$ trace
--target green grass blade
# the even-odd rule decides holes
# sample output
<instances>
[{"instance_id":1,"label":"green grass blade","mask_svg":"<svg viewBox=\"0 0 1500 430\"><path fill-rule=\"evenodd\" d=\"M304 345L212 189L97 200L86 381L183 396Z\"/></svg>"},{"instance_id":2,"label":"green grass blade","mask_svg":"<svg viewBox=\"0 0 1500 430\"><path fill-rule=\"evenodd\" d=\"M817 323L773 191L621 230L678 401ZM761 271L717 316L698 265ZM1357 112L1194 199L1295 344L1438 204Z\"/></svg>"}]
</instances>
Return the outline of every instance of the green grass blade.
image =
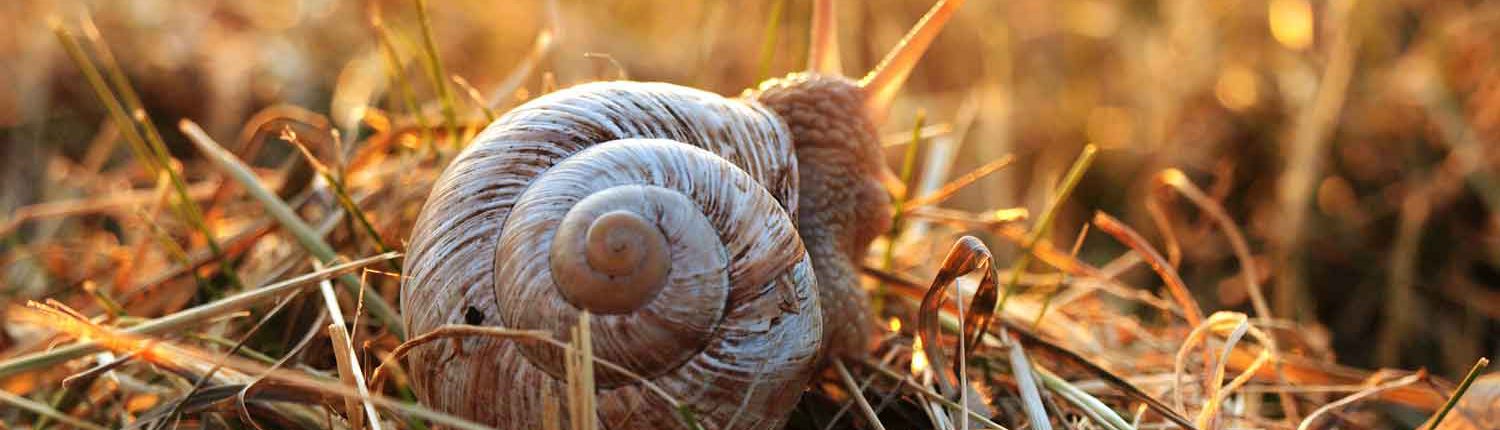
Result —
<instances>
[{"instance_id":1,"label":"green grass blade","mask_svg":"<svg viewBox=\"0 0 1500 430\"><path fill-rule=\"evenodd\" d=\"M207 158L246 189L284 229L292 233L309 253L326 264L332 264L338 257L333 249L289 206L268 189L246 165L212 139L194 123L184 119L180 124L180 128ZM401 319L392 305L379 295L368 295L367 301L373 315L382 322L383 326L398 338L404 340L405 334ZM357 294L361 283L352 275L340 276L341 283L352 294Z\"/></svg>"}]
</instances>

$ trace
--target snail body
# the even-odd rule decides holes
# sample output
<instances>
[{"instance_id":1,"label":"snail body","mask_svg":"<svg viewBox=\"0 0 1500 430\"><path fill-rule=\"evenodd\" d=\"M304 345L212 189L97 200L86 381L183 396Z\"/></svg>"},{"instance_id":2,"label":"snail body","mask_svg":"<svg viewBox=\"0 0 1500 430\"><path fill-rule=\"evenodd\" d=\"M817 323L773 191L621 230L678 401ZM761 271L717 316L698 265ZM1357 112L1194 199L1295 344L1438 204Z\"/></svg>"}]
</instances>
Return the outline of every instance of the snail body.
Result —
<instances>
[{"instance_id":1,"label":"snail body","mask_svg":"<svg viewBox=\"0 0 1500 430\"><path fill-rule=\"evenodd\" d=\"M604 428L676 428L680 415L667 399L643 386L647 380L693 410L707 428L776 428L784 421L824 357L864 355L872 326L867 294L858 285L857 264L870 242L889 227L890 203L880 180L888 174L877 142L868 84L817 70L768 81L734 99L673 84L618 81L582 84L534 99L497 118L456 157L436 182L415 224L405 260L401 304L407 331L415 336L453 323L548 331L566 341L580 314L588 311L594 356L628 370L627 374L595 365L597 420ZM421 401L444 412L506 427L540 428L547 401L566 398L565 352L551 345L479 338L425 345L408 356L408 372Z\"/></svg>"}]
</instances>

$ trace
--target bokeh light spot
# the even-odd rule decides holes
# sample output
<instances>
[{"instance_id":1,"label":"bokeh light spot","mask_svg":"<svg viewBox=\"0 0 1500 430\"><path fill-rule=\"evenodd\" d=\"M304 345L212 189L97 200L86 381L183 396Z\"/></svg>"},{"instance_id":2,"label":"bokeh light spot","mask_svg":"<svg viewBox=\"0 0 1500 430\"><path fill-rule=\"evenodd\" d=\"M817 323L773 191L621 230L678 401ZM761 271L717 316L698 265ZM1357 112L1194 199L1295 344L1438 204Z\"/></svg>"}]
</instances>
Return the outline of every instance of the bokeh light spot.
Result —
<instances>
[{"instance_id":1,"label":"bokeh light spot","mask_svg":"<svg viewBox=\"0 0 1500 430\"><path fill-rule=\"evenodd\" d=\"M1296 50L1301 50L1310 46L1313 40L1313 14L1311 6L1306 0L1271 0L1269 4L1268 17L1270 28L1273 36L1278 42L1287 47Z\"/></svg>"}]
</instances>

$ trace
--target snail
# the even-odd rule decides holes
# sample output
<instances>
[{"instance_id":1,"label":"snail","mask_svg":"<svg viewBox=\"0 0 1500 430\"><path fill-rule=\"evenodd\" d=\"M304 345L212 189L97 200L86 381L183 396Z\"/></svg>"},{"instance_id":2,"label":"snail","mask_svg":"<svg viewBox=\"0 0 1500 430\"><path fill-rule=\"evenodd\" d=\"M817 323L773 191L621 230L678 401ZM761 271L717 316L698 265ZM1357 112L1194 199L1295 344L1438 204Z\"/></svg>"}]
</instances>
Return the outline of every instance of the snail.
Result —
<instances>
[{"instance_id":1,"label":"snail","mask_svg":"<svg viewBox=\"0 0 1500 430\"><path fill-rule=\"evenodd\" d=\"M678 411L641 383L645 379L690 407L707 428L775 428L782 424L825 358L866 354L873 316L857 277L857 266L870 242L890 227L891 205L882 181L892 175L883 162L875 131L900 85L961 1L939 1L869 75L857 81L841 75L833 29L833 1L818 0L815 5L810 70L767 81L735 98L671 84L618 81L581 84L533 99L492 122L450 163L433 187L413 229L404 265L401 306L408 332L415 336L452 323L547 331L565 341L583 312L590 313L593 354L630 372L596 366L597 423L606 428L678 428ZM565 398L565 353L552 345L476 338L424 345L408 356L408 373L422 403L445 412L509 428L540 428L547 400Z\"/></svg>"}]
</instances>

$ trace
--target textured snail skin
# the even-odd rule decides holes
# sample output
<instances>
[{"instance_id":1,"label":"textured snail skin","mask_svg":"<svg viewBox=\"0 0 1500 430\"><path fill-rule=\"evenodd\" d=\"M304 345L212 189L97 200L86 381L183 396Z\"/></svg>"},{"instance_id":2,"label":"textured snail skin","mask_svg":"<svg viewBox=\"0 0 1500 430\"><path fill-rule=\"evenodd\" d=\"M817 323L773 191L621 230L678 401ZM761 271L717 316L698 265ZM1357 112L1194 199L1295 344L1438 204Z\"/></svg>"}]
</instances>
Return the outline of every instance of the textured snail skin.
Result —
<instances>
[{"instance_id":1,"label":"textured snail skin","mask_svg":"<svg viewBox=\"0 0 1500 430\"><path fill-rule=\"evenodd\" d=\"M864 111L864 95L854 81L844 77L807 73L795 73L786 77L767 81L744 95L772 109L786 124L792 136L799 167L799 232L813 260L819 295L825 321L823 340L830 356L859 356L867 351L873 325L868 295L859 285L858 262L863 259L871 242L890 228L892 209L887 191L879 180L886 169L874 126Z\"/></svg>"},{"instance_id":2,"label":"textured snail skin","mask_svg":"<svg viewBox=\"0 0 1500 430\"><path fill-rule=\"evenodd\" d=\"M868 179L843 178L838 189L799 186L799 182L862 172L850 168L870 161L811 144L833 144L830 139L794 139L786 120L758 101L733 99L670 84L610 82L581 85L544 96L512 110L486 128L450 165L435 184L413 230L405 262L401 304L408 331L416 336L446 324L472 324L546 330L565 340L582 307L595 310L591 331L596 354L650 380L693 409L707 428L777 428L784 422L816 368L826 342L825 315L847 317L854 314L818 304L826 296L834 303L863 305L865 296L840 297L828 291L857 292L849 258L869 237L842 238L824 235L868 234L850 226L867 216L836 203L852 190L865 200ZM547 397L566 402L562 352L544 345L472 338L424 345L408 357L408 372L423 403L442 411L507 428L539 428ZM663 230L673 261L661 289L635 289L621 300L568 300L590 291L574 285L565 295L552 271L589 263L576 254L571 262L553 262L549 255L572 246L587 255L587 245L553 245L560 225L576 211L595 211L581 216L586 224L614 210L633 211ZM677 428L676 411L633 378L596 367L598 420L603 428ZM809 202L821 211L798 230L799 205ZM799 171L799 156L806 155L822 165ZM819 289L826 273L838 290ZM842 327L867 318L839 321Z\"/></svg>"}]
</instances>

